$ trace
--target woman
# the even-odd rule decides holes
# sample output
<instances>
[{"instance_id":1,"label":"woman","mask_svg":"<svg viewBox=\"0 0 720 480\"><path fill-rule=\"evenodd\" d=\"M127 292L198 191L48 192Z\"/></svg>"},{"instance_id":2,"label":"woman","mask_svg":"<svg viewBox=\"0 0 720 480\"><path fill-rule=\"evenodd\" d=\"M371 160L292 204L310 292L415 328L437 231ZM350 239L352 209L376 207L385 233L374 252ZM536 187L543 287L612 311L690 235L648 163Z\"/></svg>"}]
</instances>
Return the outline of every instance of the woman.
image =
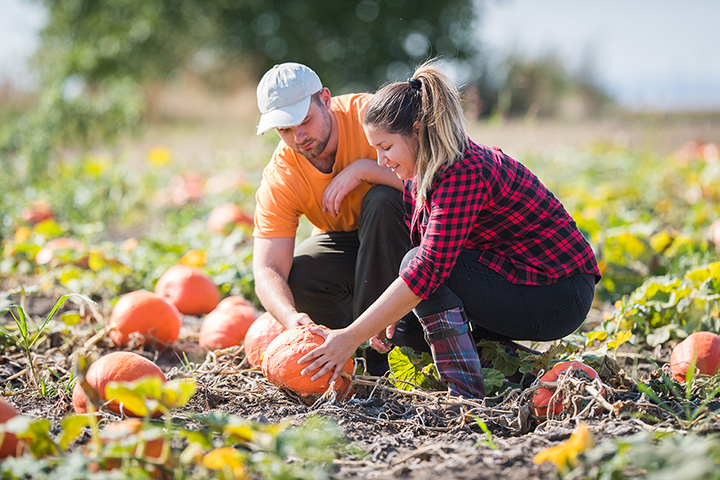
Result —
<instances>
[{"instance_id":1,"label":"woman","mask_svg":"<svg viewBox=\"0 0 720 480\"><path fill-rule=\"evenodd\" d=\"M302 374L312 374L313 379L332 371L336 379L345 361L368 339L376 350L388 352L395 330L407 327L397 321L412 310L419 319L441 379L448 385L450 394L474 398L485 396L480 359L475 347L475 338L549 341L558 339L578 329L589 311L600 274L592 249L560 202L526 167L498 150L474 143L467 135L459 94L453 83L430 62L418 68L411 79L386 86L375 94L365 112L363 124L369 142L378 152L378 163L392 169L403 182L407 218L414 248L406 255L399 276L378 299L347 328L327 332L317 329L325 338L324 344L301 358L299 363L308 363Z\"/></svg>"}]
</instances>

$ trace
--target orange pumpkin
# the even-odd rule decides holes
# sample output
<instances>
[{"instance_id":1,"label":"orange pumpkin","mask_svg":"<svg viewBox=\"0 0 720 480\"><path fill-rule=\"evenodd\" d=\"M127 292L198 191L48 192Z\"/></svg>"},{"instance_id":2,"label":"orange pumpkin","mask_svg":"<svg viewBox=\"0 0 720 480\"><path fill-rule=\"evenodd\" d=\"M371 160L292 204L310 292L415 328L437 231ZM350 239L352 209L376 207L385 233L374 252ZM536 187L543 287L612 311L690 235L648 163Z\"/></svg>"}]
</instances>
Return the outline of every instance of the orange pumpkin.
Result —
<instances>
[{"instance_id":1,"label":"orange pumpkin","mask_svg":"<svg viewBox=\"0 0 720 480\"><path fill-rule=\"evenodd\" d=\"M130 418L124 420L112 423L106 426L100 433L100 439L103 444L119 441L131 435L137 435L141 441L143 435L143 422L137 418ZM163 438L155 438L144 442L142 453L142 458L148 459L157 462L163 458L163 450L165 442ZM141 448L139 444L134 451L134 456L137 458L141 457ZM117 467L108 466L112 469Z\"/></svg>"},{"instance_id":2,"label":"orange pumpkin","mask_svg":"<svg viewBox=\"0 0 720 480\"><path fill-rule=\"evenodd\" d=\"M537 389L534 394L532 400L533 411L536 417L543 418L549 415L559 415L563 410L563 395L559 392L555 396L556 390L553 388L542 387ZM554 382L563 374L572 369L581 369L593 379L598 378L597 372L589 366L579 361L566 361L558 363L538 380L541 382ZM602 392L604 397L604 388Z\"/></svg>"},{"instance_id":3,"label":"orange pumpkin","mask_svg":"<svg viewBox=\"0 0 720 480\"><path fill-rule=\"evenodd\" d=\"M6 458L12 456L18 456L22 454L22 445L18 440L14 434L7 432L0 432L0 459ZM18 416L17 410L9 403L0 397L0 424L4 424L13 417Z\"/></svg>"},{"instance_id":4,"label":"orange pumpkin","mask_svg":"<svg viewBox=\"0 0 720 480\"><path fill-rule=\"evenodd\" d=\"M127 345L131 334L138 333L144 336L148 342L154 340L165 343L172 343L178 339L182 322L180 314L175 306L155 293L143 290L138 290L122 296L113 309L110 320L110 330L109 335L115 344L121 346Z\"/></svg>"},{"instance_id":5,"label":"orange pumpkin","mask_svg":"<svg viewBox=\"0 0 720 480\"><path fill-rule=\"evenodd\" d=\"M716 219L710 226L708 230L708 234L712 241L716 246L720 247L720 219Z\"/></svg>"},{"instance_id":6,"label":"orange pumpkin","mask_svg":"<svg viewBox=\"0 0 720 480\"><path fill-rule=\"evenodd\" d=\"M253 304L248 300L241 296L229 296L224 299L217 305L216 309L233 308L242 306L246 306L254 308Z\"/></svg>"},{"instance_id":7,"label":"orange pumpkin","mask_svg":"<svg viewBox=\"0 0 720 480\"><path fill-rule=\"evenodd\" d=\"M28 207L23 209L22 214L22 219L29 224L34 225L46 220L53 219L54 217L54 213L50 204L46 201L42 200L32 202Z\"/></svg>"},{"instance_id":8,"label":"orange pumpkin","mask_svg":"<svg viewBox=\"0 0 720 480\"><path fill-rule=\"evenodd\" d=\"M209 313L217 306L220 300L220 291L211 278L198 268L186 265L175 265L164 272L156 284L155 293L166 299L177 307L180 312L184 314L197 316Z\"/></svg>"},{"instance_id":9,"label":"orange pumpkin","mask_svg":"<svg viewBox=\"0 0 720 480\"><path fill-rule=\"evenodd\" d=\"M226 348L238 345L242 343L249 328L255 320L257 316L254 307L241 303L225 303L221 302L216 309L209 313L203 321L199 335L199 343L202 348L209 350L213 350Z\"/></svg>"},{"instance_id":10,"label":"orange pumpkin","mask_svg":"<svg viewBox=\"0 0 720 480\"><path fill-rule=\"evenodd\" d=\"M209 230L214 233L223 233L232 225L242 224L253 227L253 219L244 213L242 209L238 205L231 203L225 203L213 208L209 215L207 225Z\"/></svg>"},{"instance_id":11,"label":"orange pumpkin","mask_svg":"<svg viewBox=\"0 0 720 480\"><path fill-rule=\"evenodd\" d=\"M50 239L41 250L36 253L35 260L38 265L47 265L57 260L55 255L57 250L70 250L81 251L86 250L86 246L81 242L71 238L63 238ZM78 259L75 264L87 269L89 260L86 255Z\"/></svg>"},{"instance_id":12,"label":"orange pumpkin","mask_svg":"<svg viewBox=\"0 0 720 480\"><path fill-rule=\"evenodd\" d=\"M112 382L130 382L150 376L159 377L163 382L167 381L165 375L155 363L135 353L123 351L109 353L101 357L91 364L86 375L86 380L98 393L105 403L109 400L108 409L113 412L120 413L120 405L113 400L107 398L105 390L107 385ZM80 383L76 383L73 393L73 403L76 413L81 414L87 413L87 399ZM123 410L126 415L136 417L140 416L125 408ZM153 412L152 417L161 417L162 411Z\"/></svg>"},{"instance_id":13,"label":"orange pumpkin","mask_svg":"<svg viewBox=\"0 0 720 480\"><path fill-rule=\"evenodd\" d=\"M694 364L696 374L708 376L712 376L716 374L720 368L720 336L712 332L695 332L691 334L685 339L674 347L671 354L670 365L672 376L677 380L681 382L685 381L687 372L690 365Z\"/></svg>"},{"instance_id":14,"label":"orange pumpkin","mask_svg":"<svg viewBox=\"0 0 720 480\"><path fill-rule=\"evenodd\" d=\"M311 380L311 374L305 375L299 374L308 364L298 364L298 360L307 353L324 343L323 337L309 330L314 327L327 328L316 325L301 325L285 331L276 337L268 346L263 357L262 366L263 373L270 382L277 386L286 388L304 397L310 397L320 395L326 392L329 386L330 372L315 380ZM343 399L348 395L351 383L347 378L342 376L336 380L334 388ZM353 372L353 361L349 358L342 370L350 376Z\"/></svg>"},{"instance_id":15,"label":"orange pumpkin","mask_svg":"<svg viewBox=\"0 0 720 480\"><path fill-rule=\"evenodd\" d=\"M275 338L286 330L284 326L275 319L269 312L265 312L258 317L250 326L247 331L244 340L244 347L246 356L251 366L256 367L261 366L264 353L267 347Z\"/></svg>"}]
</instances>

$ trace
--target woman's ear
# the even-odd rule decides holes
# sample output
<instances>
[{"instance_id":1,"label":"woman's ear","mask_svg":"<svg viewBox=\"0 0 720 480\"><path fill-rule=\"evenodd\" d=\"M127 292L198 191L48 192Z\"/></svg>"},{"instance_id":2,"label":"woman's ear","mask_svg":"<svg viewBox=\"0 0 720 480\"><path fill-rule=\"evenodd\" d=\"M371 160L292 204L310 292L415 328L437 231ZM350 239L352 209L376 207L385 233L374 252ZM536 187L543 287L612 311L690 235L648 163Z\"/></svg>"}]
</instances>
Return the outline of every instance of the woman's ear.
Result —
<instances>
[{"instance_id":1,"label":"woman's ear","mask_svg":"<svg viewBox=\"0 0 720 480\"><path fill-rule=\"evenodd\" d=\"M420 125L420 123L419 121L416 121L413 123L412 134L417 137L419 136Z\"/></svg>"}]
</instances>

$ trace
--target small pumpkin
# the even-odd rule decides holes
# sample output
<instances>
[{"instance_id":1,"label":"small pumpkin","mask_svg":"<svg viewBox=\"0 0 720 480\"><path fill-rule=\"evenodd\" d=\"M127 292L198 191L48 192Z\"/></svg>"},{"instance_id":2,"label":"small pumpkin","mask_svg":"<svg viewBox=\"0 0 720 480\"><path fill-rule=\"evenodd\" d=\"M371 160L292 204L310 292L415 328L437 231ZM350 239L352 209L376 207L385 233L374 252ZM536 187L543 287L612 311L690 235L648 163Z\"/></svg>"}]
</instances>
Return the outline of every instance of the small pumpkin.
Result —
<instances>
[{"instance_id":1,"label":"small pumpkin","mask_svg":"<svg viewBox=\"0 0 720 480\"><path fill-rule=\"evenodd\" d=\"M132 435L137 435L138 441L143 440L144 426L142 421L137 418L130 418L109 424L101 431L99 436L102 443L106 444L123 440ZM154 463L158 463L163 460L165 443L164 438L153 438L145 441L142 450L139 444L135 449L132 455L136 458L142 458L150 460ZM120 465L116 460L114 465L105 465L109 468L116 468Z\"/></svg>"},{"instance_id":2,"label":"small pumpkin","mask_svg":"<svg viewBox=\"0 0 720 480\"><path fill-rule=\"evenodd\" d=\"M119 351L104 355L91 364L86 375L86 380L98 393L104 402L110 401L107 408L112 412L120 413L120 405L112 399L108 399L105 392L106 386L112 382L130 382L150 376L158 377L164 382L168 381L164 374L154 362L133 352ZM80 383L76 383L72 396L75 412L79 414L87 413L87 399ZM141 417L124 407L123 411L127 416ZM158 410L151 415L155 418L161 416L162 412Z\"/></svg>"},{"instance_id":3,"label":"small pumpkin","mask_svg":"<svg viewBox=\"0 0 720 480\"><path fill-rule=\"evenodd\" d=\"M209 276L197 267L185 265L176 265L171 267L162 274L155 287L155 293L166 299L177 307L180 312L184 314L197 316L209 313L217 306L220 300L220 290Z\"/></svg>"},{"instance_id":4,"label":"small pumpkin","mask_svg":"<svg viewBox=\"0 0 720 480\"><path fill-rule=\"evenodd\" d=\"M559 415L563 410L563 396L560 391L555 396L556 390L553 388L542 387L537 389L534 394L532 400L533 411L536 417L543 418L549 415ZM599 378L597 372L591 367L579 361L569 361L559 362L539 379L540 382L554 382L562 375L572 369L579 369L585 372L593 379ZM601 393L604 397L604 388Z\"/></svg>"},{"instance_id":5,"label":"small pumpkin","mask_svg":"<svg viewBox=\"0 0 720 480\"><path fill-rule=\"evenodd\" d=\"M169 344L174 342L178 339L182 321L179 311L175 306L155 293L143 290L138 290L124 295L118 301L112 311L110 322L110 337L116 345L123 346L128 344L131 334L138 333L145 337L148 342L153 340Z\"/></svg>"},{"instance_id":6,"label":"small pumpkin","mask_svg":"<svg viewBox=\"0 0 720 480\"><path fill-rule=\"evenodd\" d=\"M1 459L13 456L21 456L23 449L21 443L13 433L5 432L0 432L0 459ZM0 424L4 424L10 419L19 415L16 409L9 403L0 397Z\"/></svg>"},{"instance_id":7,"label":"small pumpkin","mask_svg":"<svg viewBox=\"0 0 720 480\"><path fill-rule=\"evenodd\" d=\"M316 325L301 325L285 331L276 337L268 346L264 354L262 364L262 371L267 380L279 387L288 389L304 397L312 398L326 392L329 387L331 372L313 381L310 374L304 375L299 374L308 364L298 364L298 360L308 352L320 346L324 343L323 337L311 331L312 327L327 328ZM351 381L341 375L335 382L334 388L342 400L351 394ZM353 361L349 359L343 367L343 372L352 375L353 371Z\"/></svg>"},{"instance_id":8,"label":"small pumpkin","mask_svg":"<svg viewBox=\"0 0 720 480\"><path fill-rule=\"evenodd\" d=\"M264 353L268 345L280 334L286 330L284 326L275 319L269 312L265 312L258 317L250 326L247 331L244 340L244 347L246 356L251 366L256 367L261 366Z\"/></svg>"},{"instance_id":9,"label":"small pumpkin","mask_svg":"<svg viewBox=\"0 0 720 480\"><path fill-rule=\"evenodd\" d=\"M210 211L207 223L208 228L211 232L220 234L225 233L227 229L238 224L243 224L252 227L254 223L252 218L244 213L242 209L237 205L233 203L226 203L217 206Z\"/></svg>"},{"instance_id":10,"label":"small pumpkin","mask_svg":"<svg viewBox=\"0 0 720 480\"><path fill-rule=\"evenodd\" d=\"M22 214L22 219L31 225L35 225L45 220L54 219L54 213L51 206L47 201L42 200L38 200L32 202L29 206L23 209Z\"/></svg>"},{"instance_id":11,"label":"small pumpkin","mask_svg":"<svg viewBox=\"0 0 720 480\"><path fill-rule=\"evenodd\" d=\"M672 376L677 380L681 382L685 381L688 369L694 363L696 374L708 376L712 376L716 374L720 368L720 336L712 332L702 331L704 332L694 332L674 347L671 354L670 365Z\"/></svg>"},{"instance_id":12,"label":"small pumpkin","mask_svg":"<svg viewBox=\"0 0 720 480\"><path fill-rule=\"evenodd\" d=\"M242 343L249 328L257 317L254 307L238 300L229 297L220 303L216 309L211 312L204 318L199 335L199 345L206 350L213 350L226 348L238 345Z\"/></svg>"},{"instance_id":13,"label":"small pumpkin","mask_svg":"<svg viewBox=\"0 0 720 480\"><path fill-rule=\"evenodd\" d=\"M77 252L84 252L87 248L83 242L70 238L62 237L49 240L42 249L36 253L35 260L38 265L48 265L54 263L60 265L64 265L56 256L58 250L71 250ZM82 254L71 257L77 259L72 263L83 268L87 268L89 263L89 256Z\"/></svg>"}]
</instances>

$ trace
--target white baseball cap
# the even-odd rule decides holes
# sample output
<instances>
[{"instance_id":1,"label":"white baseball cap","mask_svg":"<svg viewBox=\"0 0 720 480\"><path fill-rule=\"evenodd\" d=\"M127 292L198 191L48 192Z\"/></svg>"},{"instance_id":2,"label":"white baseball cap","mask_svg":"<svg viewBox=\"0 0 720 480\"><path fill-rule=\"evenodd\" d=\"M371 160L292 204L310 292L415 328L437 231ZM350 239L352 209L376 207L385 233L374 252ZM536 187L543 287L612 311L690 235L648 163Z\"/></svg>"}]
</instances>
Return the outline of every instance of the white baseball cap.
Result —
<instances>
[{"instance_id":1,"label":"white baseball cap","mask_svg":"<svg viewBox=\"0 0 720 480\"><path fill-rule=\"evenodd\" d=\"M257 101L261 116L257 129L257 134L260 135L271 129L276 128L288 127L300 124L306 116L310 105L311 95L321 90L323 86L318 76L313 70L302 64L290 62L276 65L263 76L257 87Z\"/></svg>"}]
</instances>

